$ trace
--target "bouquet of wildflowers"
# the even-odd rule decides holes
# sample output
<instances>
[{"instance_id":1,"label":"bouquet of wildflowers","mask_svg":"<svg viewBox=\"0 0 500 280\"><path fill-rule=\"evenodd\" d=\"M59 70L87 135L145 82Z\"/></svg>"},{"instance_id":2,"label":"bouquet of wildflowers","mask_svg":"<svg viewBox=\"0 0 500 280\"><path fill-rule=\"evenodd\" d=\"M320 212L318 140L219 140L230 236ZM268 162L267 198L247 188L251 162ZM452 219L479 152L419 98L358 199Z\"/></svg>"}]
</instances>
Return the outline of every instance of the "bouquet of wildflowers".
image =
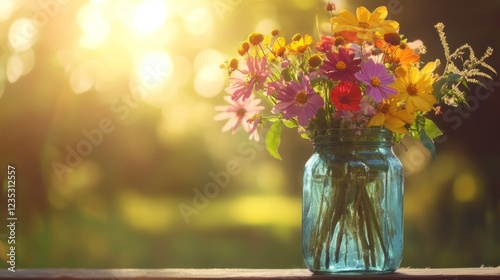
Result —
<instances>
[{"instance_id":1,"label":"bouquet of wildflowers","mask_svg":"<svg viewBox=\"0 0 500 280\"><path fill-rule=\"evenodd\" d=\"M266 35L254 31L238 48L239 57L226 61L223 66L229 73L229 86L224 90L229 94L224 97L229 105L216 107L216 120L228 120L222 130L235 132L242 127L254 140L259 141L259 132L266 128L265 140L267 149L272 156L281 158L278 152L282 127L296 128L304 138L312 139L339 128L360 129L372 127L384 128L392 132L393 142L399 142L406 134L422 142L434 156L433 139L442 133L430 118L430 114L441 115L441 105L456 106L466 102L465 93L470 82L482 85L481 80L492 79L491 74L496 72L485 60L493 53L490 47L479 59L467 43L451 53L441 22L435 25L447 60L440 75L436 71L442 66L439 60L424 62L420 59L427 51L420 40L411 42L401 34L398 21L386 20L389 11L383 5L371 12L364 7L358 7L355 14L345 9L334 16L335 4L328 2L325 9L331 13L331 32L315 39L308 34L296 34L288 42L277 29ZM349 165L349 159L345 154L333 163L330 156L325 156L326 175L318 174L318 186L326 185L324 189L316 187L318 203L307 204L306 234L305 251L314 271L330 270L332 264L341 270L351 265L350 256L362 256L361 265L367 269L385 268L392 246L385 234L395 234L396 227L387 222L390 209L385 209L386 198L382 197L380 177L387 176L374 169L371 173L365 165ZM347 246L352 242L356 251L348 254ZM261 104L263 98L268 104Z\"/></svg>"},{"instance_id":2,"label":"bouquet of wildflowers","mask_svg":"<svg viewBox=\"0 0 500 280\"><path fill-rule=\"evenodd\" d=\"M435 73L441 63L437 60L425 63L420 60L426 49L419 41L410 42L400 33L398 21L386 20L389 11L383 5L371 12L364 7L358 7L355 14L345 10L334 16L335 4L328 2L325 9L331 13L331 33L315 40L308 34L297 34L287 41L277 29L266 35L254 31L238 47L239 57L226 61L222 66L229 73L229 86L224 90L229 94L223 98L230 104L216 107L217 113L214 120L228 120L222 130L235 132L242 127L252 139L259 141L259 131L266 129L266 146L271 155L279 159L280 132L282 127L297 128L304 138L311 138L314 131L341 128L385 127L394 133L394 141L398 141L406 134L424 142L433 153L432 139L440 135L441 131L427 114L441 114L441 104L453 106L466 102L464 90L468 83L482 84L478 78L493 79L485 70L496 73L485 61L493 52L489 47L481 58L477 58L470 46L465 44L452 53L447 43L442 22L435 25L444 49L446 63L442 74ZM261 98L268 102L268 107L261 103Z\"/></svg>"}]
</instances>

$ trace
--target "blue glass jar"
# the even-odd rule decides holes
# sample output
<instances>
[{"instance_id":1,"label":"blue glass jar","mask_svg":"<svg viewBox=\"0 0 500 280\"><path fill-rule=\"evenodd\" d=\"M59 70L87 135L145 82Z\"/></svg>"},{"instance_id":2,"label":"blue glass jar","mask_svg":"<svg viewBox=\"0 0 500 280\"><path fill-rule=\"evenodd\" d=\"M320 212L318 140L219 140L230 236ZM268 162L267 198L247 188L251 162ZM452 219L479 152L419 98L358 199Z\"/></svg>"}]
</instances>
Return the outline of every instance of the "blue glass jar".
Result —
<instances>
[{"instance_id":1,"label":"blue glass jar","mask_svg":"<svg viewBox=\"0 0 500 280\"><path fill-rule=\"evenodd\" d=\"M402 164L392 150L392 133L385 128L365 128L363 129L331 129L327 131L315 131L313 138L314 152L305 165L303 180L302 236L304 261L309 270L318 274L375 274L390 273L396 270L401 263L403 248L403 192L404 176Z\"/></svg>"}]
</instances>

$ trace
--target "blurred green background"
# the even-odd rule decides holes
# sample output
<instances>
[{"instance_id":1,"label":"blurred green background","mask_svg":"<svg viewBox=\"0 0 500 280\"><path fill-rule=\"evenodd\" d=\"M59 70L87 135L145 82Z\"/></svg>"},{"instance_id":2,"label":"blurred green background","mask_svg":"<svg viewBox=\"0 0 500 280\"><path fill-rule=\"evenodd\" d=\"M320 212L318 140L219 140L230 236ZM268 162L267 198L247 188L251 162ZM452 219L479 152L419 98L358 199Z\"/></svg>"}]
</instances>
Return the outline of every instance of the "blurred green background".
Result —
<instances>
[{"instance_id":1,"label":"blurred green background","mask_svg":"<svg viewBox=\"0 0 500 280\"><path fill-rule=\"evenodd\" d=\"M301 249L301 175L304 164L312 150L310 143L301 139L295 131L285 131L280 150L284 160L280 161L268 155L261 143L250 142L244 133L221 133L223 122L214 121L214 106L222 104L227 75L218 65L237 55L236 47L252 31L268 32L277 27L288 40L294 33L310 33L317 41L319 32L329 20L322 1L210 0L24 0L2 0L0 4L0 137L0 220L7 224L7 164L16 167L16 267L147 268L303 268ZM405 248L402 267L474 267L500 265L500 150L497 136L500 126L500 82L490 82L487 90L471 85L471 106L444 110L445 114L434 118L446 134L437 141L437 159L431 161L416 150L400 153L407 172L405 187ZM380 5L388 6L391 18L400 22L401 32L411 39L422 39L428 49L422 60L444 59L434 24L442 20L452 49L469 42L480 56L489 45L496 50L489 62L500 70L499 55L500 2L487 0L469 1L394 0L374 1L336 0L337 8L355 9L360 4L371 10ZM0 256L4 267L8 251L8 228L2 226L0 232ZM209 197L200 196L207 188Z\"/></svg>"}]
</instances>

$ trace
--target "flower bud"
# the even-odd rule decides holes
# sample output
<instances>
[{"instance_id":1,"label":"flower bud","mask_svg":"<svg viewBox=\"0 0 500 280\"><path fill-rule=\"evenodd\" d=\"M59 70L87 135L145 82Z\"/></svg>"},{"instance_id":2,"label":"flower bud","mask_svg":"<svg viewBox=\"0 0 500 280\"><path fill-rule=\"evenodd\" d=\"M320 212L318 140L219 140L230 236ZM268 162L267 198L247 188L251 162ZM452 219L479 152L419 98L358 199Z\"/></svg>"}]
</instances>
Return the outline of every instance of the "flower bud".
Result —
<instances>
[{"instance_id":1,"label":"flower bud","mask_svg":"<svg viewBox=\"0 0 500 280\"><path fill-rule=\"evenodd\" d=\"M310 67L315 68L319 67L322 63L323 61L321 57L317 55L316 55L309 57L308 63Z\"/></svg>"},{"instance_id":2,"label":"flower bud","mask_svg":"<svg viewBox=\"0 0 500 280\"><path fill-rule=\"evenodd\" d=\"M386 33L384 36L384 40L388 43L394 46L396 46L400 45L401 41L400 35L397 33Z\"/></svg>"},{"instance_id":3,"label":"flower bud","mask_svg":"<svg viewBox=\"0 0 500 280\"><path fill-rule=\"evenodd\" d=\"M264 36L260 33L256 32L252 32L248 37L248 41L253 45L258 45L264 40Z\"/></svg>"},{"instance_id":4,"label":"flower bud","mask_svg":"<svg viewBox=\"0 0 500 280\"><path fill-rule=\"evenodd\" d=\"M292 41L298 41L302 39L302 35L298 33L297 33L292 37Z\"/></svg>"},{"instance_id":5,"label":"flower bud","mask_svg":"<svg viewBox=\"0 0 500 280\"><path fill-rule=\"evenodd\" d=\"M238 53L242 56L247 53L250 47L249 42L245 41L241 43L238 49Z\"/></svg>"},{"instance_id":6,"label":"flower bud","mask_svg":"<svg viewBox=\"0 0 500 280\"><path fill-rule=\"evenodd\" d=\"M337 46L341 46L345 44L345 38L342 36L336 36L334 39L334 45Z\"/></svg>"},{"instance_id":7,"label":"flower bud","mask_svg":"<svg viewBox=\"0 0 500 280\"><path fill-rule=\"evenodd\" d=\"M229 63L230 70L234 70L238 69L238 60L235 58L233 58Z\"/></svg>"},{"instance_id":8,"label":"flower bud","mask_svg":"<svg viewBox=\"0 0 500 280\"><path fill-rule=\"evenodd\" d=\"M336 10L336 6L333 2L329 1L328 1L325 6L326 11L331 12Z\"/></svg>"}]
</instances>

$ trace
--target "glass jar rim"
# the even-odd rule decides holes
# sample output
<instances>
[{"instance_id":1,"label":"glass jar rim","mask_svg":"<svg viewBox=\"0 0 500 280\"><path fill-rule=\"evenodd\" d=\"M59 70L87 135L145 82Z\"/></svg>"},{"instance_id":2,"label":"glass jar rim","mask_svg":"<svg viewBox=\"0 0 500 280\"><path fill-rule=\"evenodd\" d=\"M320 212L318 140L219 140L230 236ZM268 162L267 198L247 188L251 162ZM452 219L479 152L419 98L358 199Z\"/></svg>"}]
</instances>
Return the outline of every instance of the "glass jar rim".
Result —
<instances>
[{"instance_id":1,"label":"glass jar rim","mask_svg":"<svg viewBox=\"0 0 500 280\"><path fill-rule=\"evenodd\" d=\"M316 130L310 131L311 138L314 146L320 146L336 144L351 144L374 145L383 145L392 146L393 142L393 135L391 131L382 127L371 127L369 128L333 128L321 130Z\"/></svg>"}]
</instances>

